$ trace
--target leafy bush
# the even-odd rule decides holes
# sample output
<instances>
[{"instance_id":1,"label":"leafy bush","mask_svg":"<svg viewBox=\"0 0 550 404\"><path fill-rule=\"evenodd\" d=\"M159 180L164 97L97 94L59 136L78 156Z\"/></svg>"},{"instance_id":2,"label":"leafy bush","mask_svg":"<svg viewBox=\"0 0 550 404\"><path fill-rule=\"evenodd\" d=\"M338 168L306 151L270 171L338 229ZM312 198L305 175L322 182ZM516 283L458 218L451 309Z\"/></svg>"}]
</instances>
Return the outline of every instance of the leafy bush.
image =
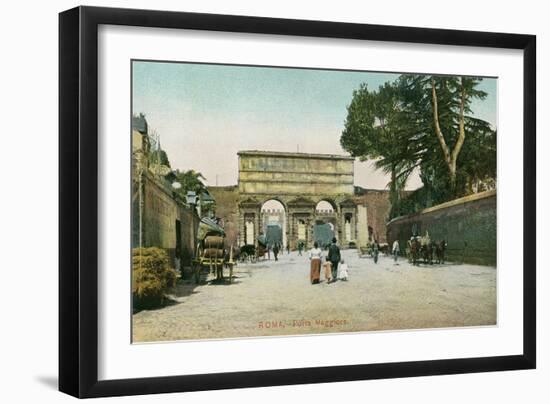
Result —
<instances>
[{"instance_id":1,"label":"leafy bush","mask_svg":"<svg viewBox=\"0 0 550 404\"><path fill-rule=\"evenodd\" d=\"M157 306L163 303L165 293L169 289L175 286L177 273L174 269L170 267L167 253L162 249L153 247L147 248L137 248L133 249L132 265L133 271L132 288L134 307L150 307Z\"/></svg>"}]
</instances>

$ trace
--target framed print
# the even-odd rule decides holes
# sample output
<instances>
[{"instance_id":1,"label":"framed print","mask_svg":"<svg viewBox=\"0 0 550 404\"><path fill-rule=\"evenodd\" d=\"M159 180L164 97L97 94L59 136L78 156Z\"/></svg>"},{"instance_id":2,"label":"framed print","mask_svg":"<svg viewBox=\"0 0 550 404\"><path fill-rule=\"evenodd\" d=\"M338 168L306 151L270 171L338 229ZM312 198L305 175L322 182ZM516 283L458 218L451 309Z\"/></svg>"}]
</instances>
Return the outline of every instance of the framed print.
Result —
<instances>
[{"instance_id":1,"label":"framed print","mask_svg":"<svg viewBox=\"0 0 550 404\"><path fill-rule=\"evenodd\" d=\"M60 333L59 389L78 398L508 370L531 369L536 365L535 210L535 79L536 39L530 35L478 32L174 12L80 7L60 13L59 73L60 83Z\"/></svg>"}]
</instances>

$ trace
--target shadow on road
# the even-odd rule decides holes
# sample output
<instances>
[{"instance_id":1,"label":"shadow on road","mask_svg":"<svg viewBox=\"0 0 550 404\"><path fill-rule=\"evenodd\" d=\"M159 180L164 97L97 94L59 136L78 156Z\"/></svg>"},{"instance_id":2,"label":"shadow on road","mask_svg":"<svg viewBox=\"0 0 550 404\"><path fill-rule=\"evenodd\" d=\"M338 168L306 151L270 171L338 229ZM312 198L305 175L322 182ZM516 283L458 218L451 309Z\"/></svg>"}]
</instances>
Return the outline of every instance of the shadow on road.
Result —
<instances>
[{"instance_id":1,"label":"shadow on road","mask_svg":"<svg viewBox=\"0 0 550 404\"><path fill-rule=\"evenodd\" d=\"M213 279L208 282L208 285L216 286L225 285L227 286L232 285L236 285L241 283L241 281L238 281L234 279L236 278L234 275L232 281L227 277L226 277L222 279Z\"/></svg>"},{"instance_id":2,"label":"shadow on road","mask_svg":"<svg viewBox=\"0 0 550 404\"><path fill-rule=\"evenodd\" d=\"M185 297L193 294L200 293L196 291L195 290L198 285L193 281L191 280L178 280L178 281L174 290L171 294L179 298L181 297Z\"/></svg>"}]
</instances>

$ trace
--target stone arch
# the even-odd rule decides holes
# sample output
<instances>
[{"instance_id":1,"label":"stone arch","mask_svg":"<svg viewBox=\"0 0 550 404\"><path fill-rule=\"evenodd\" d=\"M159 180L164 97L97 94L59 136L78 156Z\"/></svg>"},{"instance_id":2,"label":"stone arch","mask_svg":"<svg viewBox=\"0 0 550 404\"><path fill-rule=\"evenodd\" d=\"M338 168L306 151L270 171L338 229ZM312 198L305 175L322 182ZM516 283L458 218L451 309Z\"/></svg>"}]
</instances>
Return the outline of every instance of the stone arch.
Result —
<instances>
[{"instance_id":1,"label":"stone arch","mask_svg":"<svg viewBox=\"0 0 550 404\"><path fill-rule=\"evenodd\" d=\"M282 205L285 211L288 210L287 203L288 205L288 201L284 200L286 199L276 195L267 195L269 196L264 196L259 202L262 208L266 203L271 201L275 201Z\"/></svg>"},{"instance_id":2,"label":"stone arch","mask_svg":"<svg viewBox=\"0 0 550 404\"><path fill-rule=\"evenodd\" d=\"M280 241L282 243L282 247L286 247L288 240L288 209L285 203L279 197L274 197L272 198L268 198L263 201L260 208L260 227L262 232L267 236L272 235L268 238L274 238L273 242L279 242L276 228L269 228L275 224L269 222L276 222L279 224L281 232ZM276 202L274 203L268 204L271 202Z\"/></svg>"},{"instance_id":3,"label":"stone arch","mask_svg":"<svg viewBox=\"0 0 550 404\"><path fill-rule=\"evenodd\" d=\"M276 199L285 207L287 222L287 241L291 249L296 249L298 237L302 237L307 249L313 244L313 229L316 219L329 221L334 225L336 234L340 237L342 223L340 203L345 199L353 197L355 193L354 182L353 157L330 154L312 154L254 150L243 150L238 152L239 160L239 173L238 188L239 198L253 197L260 200L260 205L270 199ZM332 211L316 212L316 206L322 199L332 205ZM260 214L260 208L256 211ZM246 212L251 215L250 211Z\"/></svg>"},{"instance_id":4,"label":"stone arch","mask_svg":"<svg viewBox=\"0 0 550 404\"><path fill-rule=\"evenodd\" d=\"M335 202L328 198L323 198L317 201L315 208L316 212L321 211L326 211L330 210L334 212L335 214L338 210L337 205Z\"/></svg>"},{"instance_id":5,"label":"stone arch","mask_svg":"<svg viewBox=\"0 0 550 404\"><path fill-rule=\"evenodd\" d=\"M341 236L341 226L339 218L339 212L338 205L335 199L328 196L321 195L316 199L317 201L315 208L314 224L312 230L318 239L319 232L323 233L326 231L318 228L324 225L329 225L332 231L331 240L333 237L340 241ZM323 241L326 245L326 240Z\"/></svg>"}]
</instances>

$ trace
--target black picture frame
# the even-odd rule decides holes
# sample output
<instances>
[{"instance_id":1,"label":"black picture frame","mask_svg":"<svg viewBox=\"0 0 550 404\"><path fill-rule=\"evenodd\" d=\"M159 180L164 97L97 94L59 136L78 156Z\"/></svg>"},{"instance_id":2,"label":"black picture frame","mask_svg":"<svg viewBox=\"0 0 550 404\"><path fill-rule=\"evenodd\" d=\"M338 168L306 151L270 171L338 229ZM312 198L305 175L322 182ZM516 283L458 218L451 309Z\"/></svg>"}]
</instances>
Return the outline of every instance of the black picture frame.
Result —
<instances>
[{"instance_id":1,"label":"black picture frame","mask_svg":"<svg viewBox=\"0 0 550 404\"><path fill-rule=\"evenodd\" d=\"M59 14L59 304L59 390L77 397L97 397L315 383L525 369L534 369L536 364L536 116L536 36L529 35L416 28L317 21L126 9L78 7ZM523 50L524 70L523 85L523 176L524 183L523 192L523 351L521 355L324 367L288 369L98 381L98 92L98 28L99 24L316 37L447 45L455 45Z\"/></svg>"}]
</instances>

